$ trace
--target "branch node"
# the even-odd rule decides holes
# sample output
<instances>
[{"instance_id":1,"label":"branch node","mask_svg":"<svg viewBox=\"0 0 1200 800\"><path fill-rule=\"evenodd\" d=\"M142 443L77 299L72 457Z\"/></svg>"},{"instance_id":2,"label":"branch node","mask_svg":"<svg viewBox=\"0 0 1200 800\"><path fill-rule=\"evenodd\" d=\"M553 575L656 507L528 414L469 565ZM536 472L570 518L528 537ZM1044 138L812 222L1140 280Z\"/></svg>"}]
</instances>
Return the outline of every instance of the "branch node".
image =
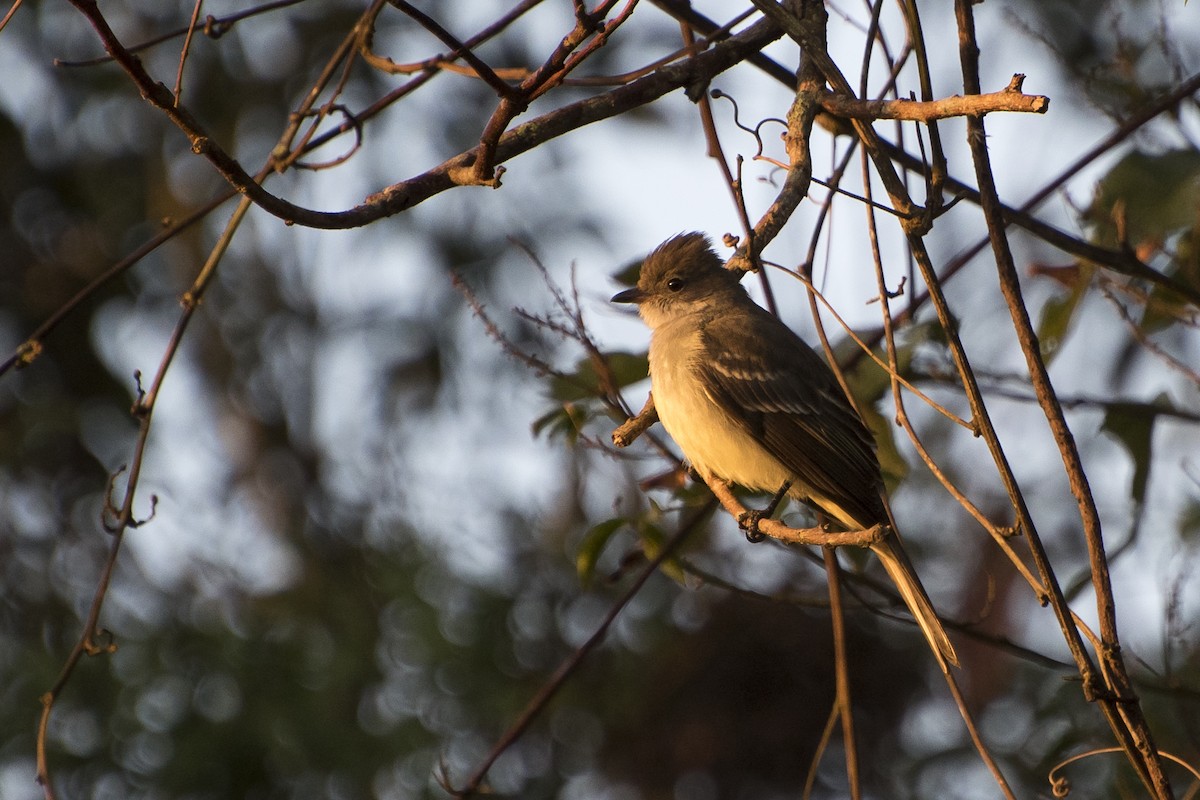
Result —
<instances>
[{"instance_id":1,"label":"branch node","mask_svg":"<svg viewBox=\"0 0 1200 800\"><path fill-rule=\"evenodd\" d=\"M101 628L94 631L94 638L90 634L83 642L83 650L87 655L92 656L111 654L115 652L118 648L114 636L111 631ZM96 643L95 638L103 639L103 643Z\"/></svg>"},{"instance_id":2,"label":"branch node","mask_svg":"<svg viewBox=\"0 0 1200 800\"><path fill-rule=\"evenodd\" d=\"M146 415L149 411L146 401L146 392L143 387L142 382L142 374L140 370L135 370L133 376L135 381L136 393L136 399L130 410L131 415L135 418L140 419ZM126 468L122 466L122 470Z\"/></svg>"},{"instance_id":3,"label":"branch node","mask_svg":"<svg viewBox=\"0 0 1200 800\"><path fill-rule=\"evenodd\" d=\"M44 349L40 340L36 339L29 339L21 344L17 350L16 368L21 369L29 365L41 355Z\"/></svg>"},{"instance_id":4,"label":"branch node","mask_svg":"<svg viewBox=\"0 0 1200 800\"><path fill-rule=\"evenodd\" d=\"M487 186L495 189L501 187L501 178L505 171L505 166L497 166L489 176L474 165L454 167L448 170L448 176L454 184L462 186Z\"/></svg>"},{"instance_id":5,"label":"branch node","mask_svg":"<svg viewBox=\"0 0 1200 800\"><path fill-rule=\"evenodd\" d=\"M659 419L654 405L652 393L640 412L635 416L627 420L615 429L612 434L613 445L619 448L626 448Z\"/></svg>"}]
</instances>

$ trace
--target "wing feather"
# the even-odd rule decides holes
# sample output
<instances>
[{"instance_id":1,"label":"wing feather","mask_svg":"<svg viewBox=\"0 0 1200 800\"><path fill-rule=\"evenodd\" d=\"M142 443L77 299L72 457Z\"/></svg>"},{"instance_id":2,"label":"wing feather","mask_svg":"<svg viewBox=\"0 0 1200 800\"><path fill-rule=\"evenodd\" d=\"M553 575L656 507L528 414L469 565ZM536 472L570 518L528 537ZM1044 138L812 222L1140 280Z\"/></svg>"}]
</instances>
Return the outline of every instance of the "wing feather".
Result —
<instances>
[{"instance_id":1,"label":"wing feather","mask_svg":"<svg viewBox=\"0 0 1200 800\"><path fill-rule=\"evenodd\" d=\"M865 527L888 519L880 494L882 482L872 436L845 397L826 363L781 321L755 305L753 324L729 324L727 315L713 315L701 327L701 351L694 366L704 385L710 387L714 400L793 474L797 492L841 522Z\"/></svg>"}]
</instances>

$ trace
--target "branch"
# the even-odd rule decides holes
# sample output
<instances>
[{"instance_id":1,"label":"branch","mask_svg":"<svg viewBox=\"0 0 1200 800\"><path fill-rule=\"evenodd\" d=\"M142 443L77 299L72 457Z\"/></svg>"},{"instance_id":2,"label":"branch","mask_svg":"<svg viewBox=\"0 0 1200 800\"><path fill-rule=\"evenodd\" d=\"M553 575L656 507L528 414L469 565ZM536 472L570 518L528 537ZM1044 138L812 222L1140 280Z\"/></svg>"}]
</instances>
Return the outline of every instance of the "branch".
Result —
<instances>
[{"instance_id":1,"label":"branch","mask_svg":"<svg viewBox=\"0 0 1200 800\"><path fill-rule=\"evenodd\" d=\"M262 188L208 133L183 105L175 108L170 90L149 76L139 60L122 46L93 0L69 0L94 26L107 52L127 73L144 97L187 135L194 152L207 158L217 171L239 192L250 198L257 206L288 223L321 229L345 229L362 226L407 210L437 194L461 184L454 179L476 163L480 148L473 148L422 174L392 185L368 198L365 203L340 212L325 212L298 206ZM499 164L571 131L657 100L675 89L712 78L781 36L781 31L770 22L761 21L703 53L604 94L563 107L524 124L500 136L493 162Z\"/></svg>"},{"instance_id":2,"label":"branch","mask_svg":"<svg viewBox=\"0 0 1200 800\"><path fill-rule=\"evenodd\" d=\"M414 19L419 24L452 49L447 59L461 58L468 63L475 74L491 86L501 98L520 102L524 102L523 93L497 75L494 70L474 53L469 46L459 40L432 18L420 11L404 0L388 0L389 3Z\"/></svg>"},{"instance_id":3,"label":"branch","mask_svg":"<svg viewBox=\"0 0 1200 800\"><path fill-rule=\"evenodd\" d=\"M741 503L734 494L729 484L719 479L704 479L713 494L749 535L762 534L789 544L813 545L822 547L855 546L867 547L884 539L887 533L886 526L878 525L868 529L853 531L829 531L821 527L807 528L793 528L768 517L758 517ZM628 420L613 431L612 437L615 447L626 447L658 420L651 394L638 415Z\"/></svg>"},{"instance_id":4,"label":"branch","mask_svg":"<svg viewBox=\"0 0 1200 800\"><path fill-rule=\"evenodd\" d=\"M499 739L485 758L463 785L457 788L450 786L447 777L443 776L443 786L454 798L466 798L481 792L480 787L487 773L498 758L519 738L545 708L557 692L594 649L602 643L611 624L647 581L711 512L714 504L710 501L682 523L674 535L664 544L624 593L613 605L604 619L590 637L568 657L529 702L518 718Z\"/></svg>"},{"instance_id":5,"label":"branch","mask_svg":"<svg viewBox=\"0 0 1200 800\"><path fill-rule=\"evenodd\" d=\"M612 432L612 443L619 448L626 448L659 419L654 404L652 392L648 396L645 404L638 415L627 420Z\"/></svg>"},{"instance_id":6,"label":"branch","mask_svg":"<svg viewBox=\"0 0 1200 800\"><path fill-rule=\"evenodd\" d=\"M1186 298L1194 305L1200 308L1200 291L1149 267L1132 253L1101 247L1075 237L1037 219L1030 213L1075 175L1152 120L1177 107L1200 90L1200 73L1197 73L1146 105L1122 123L1060 174L1047 183L1018 209L1002 206L1006 221L1023 228L1057 248L1127 276L1153 282ZM673 16L682 19L706 35L717 28L716 23L683 6L680 0L652 0ZM755 53L745 59L784 86L794 89L796 82L794 73L761 53ZM906 168L922 174L925 170L925 162L886 139L880 139L880 146L889 157L898 161ZM973 188L947 175L944 188L978 205L980 194ZM943 277L949 277L983 249L987 244L986 236L943 271ZM927 294L915 297L910 309L918 308L928 300ZM905 310L897 319L904 319L910 312ZM823 119L832 119L827 113Z\"/></svg>"},{"instance_id":7,"label":"branch","mask_svg":"<svg viewBox=\"0 0 1200 800\"><path fill-rule=\"evenodd\" d=\"M704 479L707 485L726 510L738 520L739 524L749 535L762 534L788 544L810 545L824 547L855 546L866 547L884 540L888 532L887 525L877 525L867 529L851 531L829 531L821 527L805 528L792 528L777 520L764 517L759 519L736 498L729 484L719 479Z\"/></svg>"},{"instance_id":8,"label":"branch","mask_svg":"<svg viewBox=\"0 0 1200 800\"><path fill-rule=\"evenodd\" d=\"M1082 672L1089 698L1099 700L1114 734L1143 783L1154 796L1166 800L1173 796L1152 736L1132 688L1120 650L1112 588L1097 507L1075 441L1040 353L1040 346L1023 297L1011 249L1008 242L986 142L986 134L983 119L976 117L967 119L967 141L972 153L981 199L981 208L986 219L1001 290L1009 308L1013 326L1026 360L1032 384L1061 455L1070 486L1077 503L1090 562L1102 646L1097 653L1108 697L1095 696L1096 687L1088 687L1088 672ZM979 90L979 65L973 13L969 0L954 1L959 31L959 50L964 86L968 92Z\"/></svg>"},{"instance_id":9,"label":"branch","mask_svg":"<svg viewBox=\"0 0 1200 800\"><path fill-rule=\"evenodd\" d=\"M866 100L831 92L823 92L819 101L823 109L839 117L865 120L892 119L925 122L954 117L978 117L994 112L1046 113L1049 106L1049 97L1023 94L1019 87L1025 76L1017 75L1006 89L993 93L951 97L926 102L906 99L886 100Z\"/></svg>"}]
</instances>

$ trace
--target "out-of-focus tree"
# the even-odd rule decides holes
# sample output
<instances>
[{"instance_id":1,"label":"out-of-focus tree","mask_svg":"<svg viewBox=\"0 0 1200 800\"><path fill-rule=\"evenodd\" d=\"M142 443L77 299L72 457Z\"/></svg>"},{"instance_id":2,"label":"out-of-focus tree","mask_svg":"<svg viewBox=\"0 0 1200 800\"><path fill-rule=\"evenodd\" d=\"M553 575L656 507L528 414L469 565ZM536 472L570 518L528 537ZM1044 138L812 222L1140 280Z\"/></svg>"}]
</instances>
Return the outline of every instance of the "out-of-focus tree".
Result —
<instances>
[{"instance_id":1,"label":"out-of-focus tree","mask_svg":"<svg viewBox=\"0 0 1200 800\"><path fill-rule=\"evenodd\" d=\"M1200 163L1194 14L1165 4L1036 2L1011 6L897 3L608 1L272 2L253 6L17 0L0 25L0 487L0 797L434 797L483 793L534 797L1025 796L1040 794L1190 796L1200 784L1200 634L1195 630L1200 422ZM758 298L827 349L874 429L900 526L964 663L946 678L858 550L840 547L834 601L819 549L748 543L655 427L620 449L609 438L645 399L645 332L604 301L659 239L688 228L720 235ZM811 524L804 508L784 507L775 535Z\"/></svg>"}]
</instances>

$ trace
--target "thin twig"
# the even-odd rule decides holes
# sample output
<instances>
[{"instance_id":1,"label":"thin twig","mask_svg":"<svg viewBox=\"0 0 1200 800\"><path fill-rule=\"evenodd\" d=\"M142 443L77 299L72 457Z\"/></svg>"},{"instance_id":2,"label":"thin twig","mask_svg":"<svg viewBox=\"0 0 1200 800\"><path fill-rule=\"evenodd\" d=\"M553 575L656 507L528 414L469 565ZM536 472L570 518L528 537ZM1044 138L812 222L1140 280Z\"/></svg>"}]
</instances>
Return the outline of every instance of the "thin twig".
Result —
<instances>
[{"instance_id":1,"label":"thin twig","mask_svg":"<svg viewBox=\"0 0 1200 800\"><path fill-rule=\"evenodd\" d=\"M610 626L625 607L640 591L644 584L714 510L716 503L710 500L680 524L679 528L662 546L626 590L614 603L593 634L570 655L541 687L514 722L501 736L488 754L461 787L451 787L447 780L445 787L455 798L466 798L478 793L488 772L495 762L513 743L519 739L547 705L570 676L576 671L586 658L604 639Z\"/></svg>"},{"instance_id":2,"label":"thin twig","mask_svg":"<svg viewBox=\"0 0 1200 800\"><path fill-rule=\"evenodd\" d=\"M189 55L194 33L199 20L199 16L203 5L203 0L195 0L192 14L180 55L173 95L177 106L181 103L181 97L183 89L183 82L186 62Z\"/></svg>"},{"instance_id":3,"label":"thin twig","mask_svg":"<svg viewBox=\"0 0 1200 800\"><path fill-rule=\"evenodd\" d=\"M861 796L857 744L854 729L853 712L849 681L849 661L847 653L840 587L840 570L834 548L826 547L822 551L826 571L830 603L834 650L836 699L835 704L839 714L850 800L860 800Z\"/></svg>"},{"instance_id":4,"label":"thin twig","mask_svg":"<svg viewBox=\"0 0 1200 800\"><path fill-rule=\"evenodd\" d=\"M1098 654L1110 698L1100 699L1113 732L1150 793L1165 800L1173 796L1150 731L1133 691L1120 651L1121 647L1116 624L1115 607L1099 516L1075 440L1051 382L1023 296L1001 213L989 157L983 118L967 118L967 140L971 150L1001 288L1041 406L1059 450L1078 507L1090 561L1102 646ZM954 0L959 32L959 48L965 91L978 93L979 81L978 46L975 39L974 16L969 0ZM1085 692L1096 695L1101 687L1085 685ZM1086 683L1090 677L1087 671L1081 671Z\"/></svg>"},{"instance_id":5,"label":"thin twig","mask_svg":"<svg viewBox=\"0 0 1200 800\"><path fill-rule=\"evenodd\" d=\"M1107 285L1101 283L1100 288L1103 295L1113 306L1130 333L1141 346L1164 362L1169 368L1179 373L1200 388L1200 372L1193 368L1183 361L1169 353L1159 345L1151 340L1142 328L1132 317L1128 309L1115 295Z\"/></svg>"},{"instance_id":6,"label":"thin twig","mask_svg":"<svg viewBox=\"0 0 1200 800\"><path fill-rule=\"evenodd\" d=\"M38 728L37 751L37 780L42 786L47 800L55 800L47 756L49 719L56 701L67 684L83 654L99 652L93 642L99 635L98 623L125 532L142 524L135 518L133 509L157 400L161 388L189 324L235 231L251 206L245 198L235 210L225 231L182 299L184 309L176 324L149 389L136 400L132 412L139 421L139 428L122 501L118 507L112 508L114 518L103 525L112 533L113 538L108 557L96 589L83 630L54 685L42 698L42 718Z\"/></svg>"},{"instance_id":7,"label":"thin twig","mask_svg":"<svg viewBox=\"0 0 1200 800\"><path fill-rule=\"evenodd\" d=\"M2 32L15 15L22 4L23 0L13 0L13 2L9 9L0 21L0 32Z\"/></svg>"},{"instance_id":8,"label":"thin twig","mask_svg":"<svg viewBox=\"0 0 1200 800\"><path fill-rule=\"evenodd\" d=\"M306 0L277 0L221 17L206 16L202 30L204 35L212 39L218 39L233 28L235 24L245 19L300 3ZM174 38L188 35L192 28L191 24L157 36L139 43L127 46L129 53L138 53ZM57 67L75 68L96 66L113 61L111 54L92 59L74 60L54 59L52 63Z\"/></svg>"},{"instance_id":9,"label":"thin twig","mask_svg":"<svg viewBox=\"0 0 1200 800\"><path fill-rule=\"evenodd\" d=\"M390 4L409 16L445 44L452 49L448 59L461 58L468 63L474 72L498 93L501 98L523 101L522 93L497 75L490 66L475 55L471 47L456 38L436 21L413 6L405 0L387 0Z\"/></svg>"}]
</instances>

